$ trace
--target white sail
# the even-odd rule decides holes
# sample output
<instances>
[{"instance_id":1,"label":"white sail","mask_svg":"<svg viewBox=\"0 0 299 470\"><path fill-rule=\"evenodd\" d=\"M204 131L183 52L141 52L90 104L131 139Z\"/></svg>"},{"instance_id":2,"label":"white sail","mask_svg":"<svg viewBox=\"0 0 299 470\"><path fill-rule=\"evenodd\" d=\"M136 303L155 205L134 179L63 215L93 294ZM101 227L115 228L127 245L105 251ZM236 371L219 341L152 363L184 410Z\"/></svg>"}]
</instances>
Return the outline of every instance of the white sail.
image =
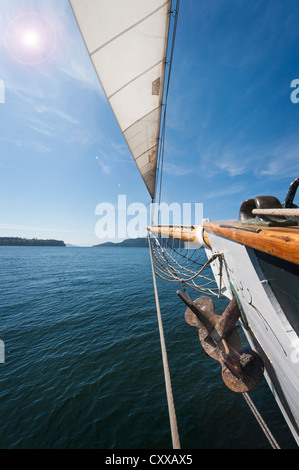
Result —
<instances>
[{"instance_id":1,"label":"white sail","mask_svg":"<svg viewBox=\"0 0 299 470\"><path fill-rule=\"evenodd\" d=\"M162 100L170 14L171 0L70 0L71 5L86 46L104 91L141 175L152 198L154 198Z\"/></svg>"}]
</instances>

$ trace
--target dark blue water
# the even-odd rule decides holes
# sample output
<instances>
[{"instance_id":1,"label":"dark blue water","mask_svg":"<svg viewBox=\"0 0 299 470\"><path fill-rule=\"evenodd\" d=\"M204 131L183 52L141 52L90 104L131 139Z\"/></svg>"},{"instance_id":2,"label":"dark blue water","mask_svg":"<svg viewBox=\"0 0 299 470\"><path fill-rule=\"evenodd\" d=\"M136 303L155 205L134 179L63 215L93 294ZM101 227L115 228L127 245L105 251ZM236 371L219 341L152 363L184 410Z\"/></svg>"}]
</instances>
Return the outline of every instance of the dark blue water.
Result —
<instances>
[{"instance_id":1,"label":"dark blue water","mask_svg":"<svg viewBox=\"0 0 299 470\"><path fill-rule=\"evenodd\" d=\"M5 363L0 365L0 448L52 449L57 448L142 449L168 449L172 448L149 253L147 248L67 248L33 247L0 247L0 338L5 342ZM219 364L206 356L201 349L196 330L186 324L184 318L185 307L175 293L178 286L157 280L181 444L183 449L270 449L269 444L242 396L229 391L222 382ZM264 381L250 395L282 448L297 448ZM215 303L219 312L225 308L226 303L222 300Z\"/></svg>"}]
</instances>

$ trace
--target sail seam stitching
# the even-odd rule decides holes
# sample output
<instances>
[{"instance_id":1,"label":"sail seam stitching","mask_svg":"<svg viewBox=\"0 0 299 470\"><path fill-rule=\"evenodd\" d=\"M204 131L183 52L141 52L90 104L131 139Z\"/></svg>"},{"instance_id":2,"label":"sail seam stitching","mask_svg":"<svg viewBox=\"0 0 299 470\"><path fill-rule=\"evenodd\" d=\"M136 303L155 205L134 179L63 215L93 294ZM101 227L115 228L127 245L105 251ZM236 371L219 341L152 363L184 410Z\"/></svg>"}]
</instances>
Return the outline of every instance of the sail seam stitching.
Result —
<instances>
[{"instance_id":1,"label":"sail seam stitching","mask_svg":"<svg viewBox=\"0 0 299 470\"><path fill-rule=\"evenodd\" d=\"M125 133L126 132L133 126L137 123L139 122L147 116L149 115L161 107L161 105L158 106L150 111L150 112L147 113L143 116L137 120L132 123L134 124L132 124L126 128L126 129L121 132Z\"/></svg>"},{"instance_id":2,"label":"sail seam stitching","mask_svg":"<svg viewBox=\"0 0 299 470\"><path fill-rule=\"evenodd\" d=\"M108 41L104 44L100 46L92 52L90 53L90 57L97 53L98 51L106 46L110 43L119 38L119 37L133 29L140 24L145 21L160 10L164 8L168 3L169 5L169 0L167 0L165 3L154 11L147 15L147 16L140 20L136 23L125 30L121 32L113 38Z\"/></svg>"},{"instance_id":3,"label":"sail seam stitching","mask_svg":"<svg viewBox=\"0 0 299 470\"><path fill-rule=\"evenodd\" d=\"M154 145L145 151L143 152L135 158L135 162L136 161L140 158L145 154L158 146L158 143Z\"/></svg>"},{"instance_id":4,"label":"sail seam stitching","mask_svg":"<svg viewBox=\"0 0 299 470\"><path fill-rule=\"evenodd\" d=\"M161 63L165 62L165 58L164 58L158 62L150 67L146 70L142 72L142 73L135 77L117 90L118 91L113 92L108 98L109 101L114 95L115 95L123 89L151 70L156 67Z\"/></svg>"}]
</instances>

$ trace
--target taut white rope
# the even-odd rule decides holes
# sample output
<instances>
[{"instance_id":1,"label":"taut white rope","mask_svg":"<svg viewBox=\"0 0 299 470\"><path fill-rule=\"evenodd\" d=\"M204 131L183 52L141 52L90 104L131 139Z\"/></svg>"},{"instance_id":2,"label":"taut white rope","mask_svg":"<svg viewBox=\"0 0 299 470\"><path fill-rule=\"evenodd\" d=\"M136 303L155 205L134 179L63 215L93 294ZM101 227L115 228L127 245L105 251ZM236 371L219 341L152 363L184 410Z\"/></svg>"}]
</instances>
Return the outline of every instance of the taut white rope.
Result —
<instances>
[{"instance_id":1,"label":"taut white rope","mask_svg":"<svg viewBox=\"0 0 299 470\"><path fill-rule=\"evenodd\" d=\"M175 409L172 390L170 375L167 356L167 352L165 342L162 319L161 314L158 293L155 272L153 262L152 247L149 239L151 262L156 305L161 345L164 374L165 381L169 415L172 439L173 449L180 449L180 443L177 424Z\"/></svg>"}]
</instances>

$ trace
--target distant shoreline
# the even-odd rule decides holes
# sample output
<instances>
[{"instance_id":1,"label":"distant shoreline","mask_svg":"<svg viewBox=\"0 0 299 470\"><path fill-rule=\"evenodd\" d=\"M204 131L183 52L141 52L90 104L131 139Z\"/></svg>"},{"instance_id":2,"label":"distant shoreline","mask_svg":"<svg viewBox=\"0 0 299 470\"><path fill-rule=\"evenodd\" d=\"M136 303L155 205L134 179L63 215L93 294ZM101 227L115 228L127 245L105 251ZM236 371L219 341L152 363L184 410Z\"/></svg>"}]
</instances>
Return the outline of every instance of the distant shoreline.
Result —
<instances>
[{"instance_id":1,"label":"distant shoreline","mask_svg":"<svg viewBox=\"0 0 299 470\"><path fill-rule=\"evenodd\" d=\"M112 247L141 247L148 248L149 244L148 243L148 238L137 238L135 239L128 239L124 240L121 242L107 242L100 244L91 246L93 247L91 248ZM184 246L184 242L180 242L179 240L173 240L172 243L175 248L181 247L182 249Z\"/></svg>"},{"instance_id":2,"label":"distant shoreline","mask_svg":"<svg viewBox=\"0 0 299 470\"><path fill-rule=\"evenodd\" d=\"M124 240L121 242L105 242L101 244L91 246L93 247L91 248L108 247L148 247L148 239L146 238L137 238L135 239L128 239Z\"/></svg>"},{"instance_id":3,"label":"distant shoreline","mask_svg":"<svg viewBox=\"0 0 299 470\"><path fill-rule=\"evenodd\" d=\"M0 237L0 246L46 246L50 247L55 246L64 247L66 246L64 242L65 241L56 240L52 239L44 240L34 238L32 239L28 239L17 237Z\"/></svg>"},{"instance_id":4,"label":"distant shoreline","mask_svg":"<svg viewBox=\"0 0 299 470\"><path fill-rule=\"evenodd\" d=\"M67 244L63 240L48 239L44 240L35 238L29 239L18 237L0 237L0 246L27 246L34 247L38 246L47 247L69 247L80 248L82 247L77 245ZM104 242L100 244L89 246L83 248L91 248L122 247L127 248L125 247L149 248L148 238L137 238L135 239L126 239L121 242ZM184 242L181 243L177 240L173 240L173 246L176 248L180 246L182 249L184 246Z\"/></svg>"}]
</instances>

